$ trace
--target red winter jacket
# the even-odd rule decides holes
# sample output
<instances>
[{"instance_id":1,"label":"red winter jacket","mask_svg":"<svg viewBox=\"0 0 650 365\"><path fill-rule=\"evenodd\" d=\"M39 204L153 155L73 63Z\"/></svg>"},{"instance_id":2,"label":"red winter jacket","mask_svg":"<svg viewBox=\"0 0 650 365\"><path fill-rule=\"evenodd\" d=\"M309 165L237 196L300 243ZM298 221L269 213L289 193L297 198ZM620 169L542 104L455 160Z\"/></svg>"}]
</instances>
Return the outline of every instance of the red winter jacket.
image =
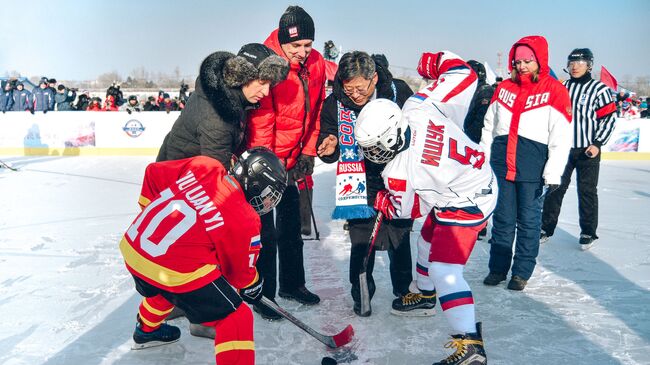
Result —
<instances>
[{"instance_id":1,"label":"red winter jacket","mask_svg":"<svg viewBox=\"0 0 650 365\"><path fill-rule=\"evenodd\" d=\"M308 71L308 82L309 112L306 116L306 94L298 74L300 64L291 64L287 79L272 88L269 95L260 101L260 108L249 113L247 129L247 148L255 146L264 146L273 150L289 170L295 166L296 160L301 153L310 156L316 156L316 144L320 127L320 113L325 94L325 62L320 53L313 49L304 63ZM276 28L265 41L264 44L275 51L278 55L288 60L281 48L278 38L278 31Z\"/></svg>"},{"instance_id":2,"label":"red winter jacket","mask_svg":"<svg viewBox=\"0 0 650 365\"><path fill-rule=\"evenodd\" d=\"M510 181L537 182L542 179L547 184L560 184L572 140L573 132L571 126L571 103L567 89L559 82L549 75L550 69L548 65L548 44L543 36L528 36L521 39L512 46L508 60L509 64L508 68L512 71L515 49L520 45L526 45L534 51L539 67L539 77L537 82L533 82L530 76L526 75L518 77L517 81L505 80L497 88L485 116L481 144L486 152L486 159L490 153L490 161L496 175Z\"/></svg>"}]
</instances>

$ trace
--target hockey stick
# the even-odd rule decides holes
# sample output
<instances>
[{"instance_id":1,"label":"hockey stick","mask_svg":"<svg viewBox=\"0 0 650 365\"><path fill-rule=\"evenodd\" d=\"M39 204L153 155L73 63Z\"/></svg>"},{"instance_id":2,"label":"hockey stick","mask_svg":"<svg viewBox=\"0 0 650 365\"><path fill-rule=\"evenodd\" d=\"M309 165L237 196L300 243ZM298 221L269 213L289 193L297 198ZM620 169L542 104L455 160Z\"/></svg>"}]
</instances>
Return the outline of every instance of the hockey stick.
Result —
<instances>
[{"instance_id":1,"label":"hockey stick","mask_svg":"<svg viewBox=\"0 0 650 365\"><path fill-rule=\"evenodd\" d=\"M6 163L4 161L0 160L0 167L3 167L8 169L12 171L18 171L18 169L14 168Z\"/></svg>"},{"instance_id":2,"label":"hockey stick","mask_svg":"<svg viewBox=\"0 0 650 365\"><path fill-rule=\"evenodd\" d=\"M299 179L299 180L295 182L300 185L301 184L305 184L305 187L310 208L311 218L314 226L315 236L315 240L320 240L316 222L315 219L313 208L311 195L310 193L311 191L305 179Z\"/></svg>"},{"instance_id":3,"label":"hockey stick","mask_svg":"<svg viewBox=\"0 0 650 365\"><path fill-rule=\"evenodd\" d=\"M349 343L354 335L354 331L351 325L348 325L347 327L337 334L332 336L325 335L318 332L301 321L266 297L262 296L261 303L272 309L275 312L285 318L322 343L331 348L337 348Z\"/></svg>"},{"instance_id":4,"label":"hockey stick","mask_svg":"<svg viewBox=\"0 0 650 365\"><path fill-rule=\"evenodd\" d=\"M368 284L367 277L367 270L368 264L371 254L373 250L377 235L383 219L383 212L378 212L370 238L370 240L368 252L363 262L361 271L359 275L360 295L360 316L368 316L371 310L370 303L370 297Z\"/></svg>"}]
</instances>

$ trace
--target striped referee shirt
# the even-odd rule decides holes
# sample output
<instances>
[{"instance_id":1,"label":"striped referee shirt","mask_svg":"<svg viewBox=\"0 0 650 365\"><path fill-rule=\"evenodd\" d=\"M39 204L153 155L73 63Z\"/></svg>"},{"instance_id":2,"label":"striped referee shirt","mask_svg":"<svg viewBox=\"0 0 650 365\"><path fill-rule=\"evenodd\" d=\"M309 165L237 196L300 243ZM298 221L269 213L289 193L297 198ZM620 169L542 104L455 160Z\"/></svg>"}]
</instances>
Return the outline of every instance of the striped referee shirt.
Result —
<instances>
[{"instance_id":1,"label":"striped referee shirt","mask_svg":"<svg viewBox=\"0 0 650 365\"><path fill-rule=\"evenodd\" d=\"M600 148L603 145L607 143L614 129L616 106L612 99L608 86L599 81L592 79L590 73L578 79L569 79L563 83L569 92L572 104L572 114L574 133L573 148L585 148L593 144Z\"/></svg>"}]
</instances>

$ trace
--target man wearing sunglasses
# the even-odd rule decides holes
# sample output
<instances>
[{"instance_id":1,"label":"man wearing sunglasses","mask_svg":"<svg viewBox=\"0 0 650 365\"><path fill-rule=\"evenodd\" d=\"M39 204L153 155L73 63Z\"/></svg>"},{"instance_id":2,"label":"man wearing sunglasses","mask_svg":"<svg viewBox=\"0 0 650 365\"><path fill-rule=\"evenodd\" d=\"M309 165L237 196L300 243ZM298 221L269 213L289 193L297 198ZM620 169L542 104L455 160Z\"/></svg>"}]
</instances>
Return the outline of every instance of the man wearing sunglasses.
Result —
<instances>
[{"instance_id":1,"label":"man wearing sunglasses","mask_svg":"<svg viewBox=\"0 0 650 365\"><path fill-rule=\"evenodd\" d=\"M573 143L565 169L561 179L560 188L546 195L543 211L540 243L547 241L553 234L557 224L563 198L568 188L573 170L576 169L577 187L579 203L579 222L581 229L579 241L582 250L588 250L597 238L596 231L598 220L598 207L597 186L601 156L600 152L601 146L607 142L611 135L614 128L616 106L606 85L592 78L591 72L593 65L593 54L589 48L577 48L572 51L568 57L567 70L571 78L563 83L570 93L572 105L572 123L574 132Z\"/></svg>"}]
</instances>

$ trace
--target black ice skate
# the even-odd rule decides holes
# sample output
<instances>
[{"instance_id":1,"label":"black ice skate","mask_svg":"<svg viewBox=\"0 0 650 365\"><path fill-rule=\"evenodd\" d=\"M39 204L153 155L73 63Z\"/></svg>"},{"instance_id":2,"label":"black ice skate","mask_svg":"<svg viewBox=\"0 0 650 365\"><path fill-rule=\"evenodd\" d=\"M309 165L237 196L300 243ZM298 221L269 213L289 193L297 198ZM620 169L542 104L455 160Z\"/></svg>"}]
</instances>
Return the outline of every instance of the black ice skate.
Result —
<instances>
[{"instance_id":1,"label":"black ice skate","mask_svg":"<svg viewBox=\"0 0 650 365\"><path fill-rule=\"evenodd\" d=\"M455 352L445 359L435 363L432 365L486 365L487 361L482 338L482 326L480 322L476 324L477 333L469 333L462 335L452 335L451 341L446 344L444 348L455 348Z\"/></svg>"},{"instance_id":2,"label":"black ice skate","mask_svg":"<svg viewBox=\"0 0 650 365\"><path fill-rule=\"evenodd\" d=\"M435 314L436 296L434 291L424 291L421 293L414 293L410 292L393 300L392 305L391 314L399 316L421 317L432 316Z\"/></svg>"},{"instance_id":3,"label":"black ice skate","mask_svg":"<svg viewBox=\"0 0 650 365\"><path fill-rule=\"evenodd\" d=\"M131 348L135 350L164 345L175 342L179 340L181 333L179 328L174 326L163 323L157 330L150 332L143 331L141 321L138 316L138 321L133 336L134 344Z\"/></svg>"}]
</instances>

